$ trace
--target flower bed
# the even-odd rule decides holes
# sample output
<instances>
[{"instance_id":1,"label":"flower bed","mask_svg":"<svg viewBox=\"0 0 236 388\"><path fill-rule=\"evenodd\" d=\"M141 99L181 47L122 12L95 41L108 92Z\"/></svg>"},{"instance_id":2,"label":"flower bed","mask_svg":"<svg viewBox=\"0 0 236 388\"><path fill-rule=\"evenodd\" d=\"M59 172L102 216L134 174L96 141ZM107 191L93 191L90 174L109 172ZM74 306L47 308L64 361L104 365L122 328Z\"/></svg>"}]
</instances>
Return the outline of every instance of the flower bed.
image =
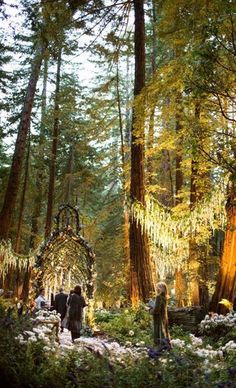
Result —
<instances>
[{"instance_id":1,"label":"flower bed","mask_svg":"<svg viewBox=\"0 0 236 388\"><path fill-rule=\"evenodd\" d=\"M236 386L236 346L235 339L226 336L233 331L234 315L224 317L226 326L229 330L224 338L224 342L217 340L208 333L209 320L212 324L222 322L223 317L207 317L200 323L203 334L206 329L208 334L201 337L186 333L183 329L175 326L171 329L172 338L171 343L172 347L152 348L150 341L145 339L145 335L151 337L150 317L140 309L123 311L104 324L109 329L106 333L106 337L81 337L72 344L69 332L65 330L60 336L60 343L56 342L50 327L52 318L56 321L60 318L54 313L48 312L38 313L32 320L24 321L17 330L18 321L13 328L3 328L0 332L1 347L0 366L1 380L4 386L23 386L59 388L76 386L83 387L137 388L150 387L170 388L197 387L231 387ZM115 335L116 339L110 337L112 331ZM115 323L112 328L111 323Z\"/></svg>"}]
</instances>

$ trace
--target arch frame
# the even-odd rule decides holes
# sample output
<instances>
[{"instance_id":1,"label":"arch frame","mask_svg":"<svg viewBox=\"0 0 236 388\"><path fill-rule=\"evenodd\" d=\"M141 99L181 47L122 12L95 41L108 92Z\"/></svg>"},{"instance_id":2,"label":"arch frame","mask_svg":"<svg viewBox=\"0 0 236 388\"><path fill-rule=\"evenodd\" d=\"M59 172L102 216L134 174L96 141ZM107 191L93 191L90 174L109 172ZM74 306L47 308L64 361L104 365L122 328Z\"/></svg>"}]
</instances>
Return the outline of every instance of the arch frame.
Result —
<instances>
[{"instance_id":1,"label":"arch frame","mask_svg":"<svg viewBox=\"0 0 236 388\"><path fill-rule=\"evenodd\" d=\"M64 204L59 207L58 212L54 219L56 226L46 241L41 244L38 255L36 256L35 269L37 274L36 277L36 288L39 288L43 286L44 270L44 266L47 259L53 252L56 246L60 247L61 244L66 244L66 240L71 241L76 245L83 248L86 254L87 280L85 284L85 292L88 299L92 300L94 296L94 281L95 275L94 268L95 254L92 248L86 239L80 234L81 228L78 209L68 204Z\"/></svg>"}]
</instances>

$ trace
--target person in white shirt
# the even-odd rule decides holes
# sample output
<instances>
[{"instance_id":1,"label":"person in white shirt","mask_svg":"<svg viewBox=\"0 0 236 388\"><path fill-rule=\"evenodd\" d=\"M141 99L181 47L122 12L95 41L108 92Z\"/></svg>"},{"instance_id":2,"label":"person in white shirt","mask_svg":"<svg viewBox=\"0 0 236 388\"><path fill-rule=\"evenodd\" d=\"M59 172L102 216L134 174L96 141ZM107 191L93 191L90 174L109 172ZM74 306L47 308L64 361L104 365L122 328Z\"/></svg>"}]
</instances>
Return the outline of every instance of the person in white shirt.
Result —
<instances>
[{"instance_id":1,"label":"person in white shirt","mask_svg":"<svg viewBox=\"0 0 236 388\"><path fill-rule=\"evenodd\" d=\"M41 288L39 292L39 294L37 298L35 299L35 303L36 305L35 304L36 309L42 309L49 306L49 304L45 297L45 289L43 288Z\"/></svg>"}]
</instances>

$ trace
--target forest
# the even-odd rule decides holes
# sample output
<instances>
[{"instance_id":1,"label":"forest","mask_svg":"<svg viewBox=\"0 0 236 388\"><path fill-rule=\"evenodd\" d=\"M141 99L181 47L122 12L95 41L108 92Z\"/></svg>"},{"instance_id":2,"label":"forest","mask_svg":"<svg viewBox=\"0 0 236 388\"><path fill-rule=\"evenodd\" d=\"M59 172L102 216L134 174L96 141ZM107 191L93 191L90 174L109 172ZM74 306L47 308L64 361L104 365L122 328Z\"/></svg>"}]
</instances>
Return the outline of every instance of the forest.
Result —
<instances>
[{"instance_id":1,"label":"forest","mask_svg":"<svg viewBox=\"0 0 236 388\"><path fill-rule=\"evenodd\" d=\"M0 109L0 299L1 353L5 355L7 337L13 343L6 360L0 356L0 369L7 385L15 387L57 387L125 387L128 380L130 387L233 387L236 382L236 233L236 9L233 0L15 0L2 0L0 4ZM42 285L51 304L61 286L67 293L79 283L88 303L85 320L83 354L62 335L60 348L52 326L50 342L22 337L27 331L34 301ZM156 283L164 280L168 288L168 310L171 335L171 348L151 349L151 317L144 308L156 294ZM109 341L102 348L99 341L85 342L97 336ZM10 373L9 365L16 349L21 349ZM23 317L16 316L18 301L25 307ZM118 342L119 349L113 354L114 344L109 348L111 339ZM205 357L199 373L197 365ZM22 361L27 347L27 360ZM94 358L99 365L93 369ZM123 354L130 345L129 354ZM36 371L32 378L31 367Z\"/></svg>"}]
</instances>

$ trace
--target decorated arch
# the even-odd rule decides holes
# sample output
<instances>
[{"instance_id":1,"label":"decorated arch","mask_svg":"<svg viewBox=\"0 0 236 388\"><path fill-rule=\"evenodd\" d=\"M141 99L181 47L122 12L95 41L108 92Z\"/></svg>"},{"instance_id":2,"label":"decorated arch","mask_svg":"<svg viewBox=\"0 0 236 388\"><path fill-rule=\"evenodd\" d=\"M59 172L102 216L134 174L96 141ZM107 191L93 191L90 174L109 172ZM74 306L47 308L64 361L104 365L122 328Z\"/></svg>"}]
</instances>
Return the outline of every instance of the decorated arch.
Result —
<instances>
[{"instance_id":1,"label":"decorated arch","mask_svg":"<svg viewBox=\"0 0 236 388\"><path fill-rule=\"evenodd\" d=\"M67 204L60 206L58 213L55 218L55 228L47 240L41 246L36 259L35 270L35 281L37 286L45 288L46 294L49 298L51 294L55 294L61 286L67 291L74 288L75 284L80 284L83 292L90 303L93 299L94 287L94 262L95 254L89 244L80 233L81 228L78 209Z\"/></svg>"}]
</instances>

